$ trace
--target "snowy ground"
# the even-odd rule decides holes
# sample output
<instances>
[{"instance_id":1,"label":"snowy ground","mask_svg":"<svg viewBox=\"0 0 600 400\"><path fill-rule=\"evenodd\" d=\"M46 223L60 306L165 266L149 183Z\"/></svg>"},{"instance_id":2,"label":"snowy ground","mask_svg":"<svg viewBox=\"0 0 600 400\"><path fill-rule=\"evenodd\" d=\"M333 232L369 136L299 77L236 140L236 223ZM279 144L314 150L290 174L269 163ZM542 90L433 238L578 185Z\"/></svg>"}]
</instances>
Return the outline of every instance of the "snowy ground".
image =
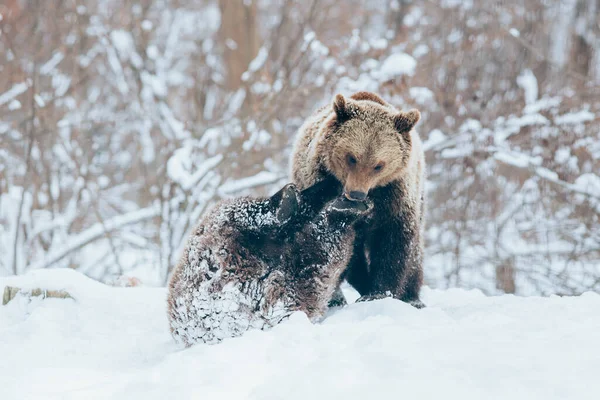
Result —
<instances>
[{"instance_id":1,"label":"snowy ground","mask_svg":"<svg viewBox=\"0 0 600 400\"><path fill-rule=\"evenodd\" d=\"M185 350L178 349L169 337L165 312L165 289L113 288L92 281L71 270L41 270L21 277L0 278L0 292L7 285L29 288L66 289L77 299L28 299L19 297L0 309L0 394L2 399L191 399L438 399L600 399L600 295L590 293L574 298L549 298L487 297L476 291L453 290L439 291L425 290L423 298L429 307L420 311L393 299L351 305L333 313L321 324L311 325L301 313L270 331L255 331L215 346L201 345Z\"/></svg>"}]
</instances>

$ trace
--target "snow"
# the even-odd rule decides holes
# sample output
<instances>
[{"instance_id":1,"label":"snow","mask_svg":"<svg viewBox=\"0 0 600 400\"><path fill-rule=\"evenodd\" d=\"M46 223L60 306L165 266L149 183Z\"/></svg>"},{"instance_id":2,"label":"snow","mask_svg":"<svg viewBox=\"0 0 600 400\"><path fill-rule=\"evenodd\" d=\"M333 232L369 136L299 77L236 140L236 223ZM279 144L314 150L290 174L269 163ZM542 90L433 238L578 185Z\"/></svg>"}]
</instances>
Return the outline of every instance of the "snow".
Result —
<instances>
[{"instance_id":1,"label":"snow","mask_svg":"<svg viewBox=\"0 0 600 400\"><path fill-rule=\"evenodd\" d=\"M165 81L159 77L144 71L141 74L142 82L147 85L151 88L154 95L161 98L166 96L168 92L168 89Z\"/></svg>"},{"instance_id":2,"label":"snow","mask_svg":"<svg viewBox=\"0 0 600 400\"><path fill-rule=\"evenodd\" d=\"M373 49L382 50L386 49L388 45L388 40L384 38L378 37L370 40L369 43L370 45Z\"/></svg>"},{"instance_id":3,"label":"snow","mask_svg":"<svg viewBox=\"0 0 600 400\"><path fill-rule=\"evenodd\" d=\"M551 33L551 45L550 52L551 60L560 67L564 66L567 60L567 57L570 37L569 33L570 25L576 11L576 6L578 2L575 0L564 0L560 2L558 17Z\"/></svg>"},{"instance_id":4,"label":"snow","mask_svg":"<svg viewBox=\"0 0 600 400\"><path fill-rule=\"evenodd\" d=\"M524 114L532 114L540 112L540 111L557 107L561 104L561 97L547 97L542 97L542 98L531 104L527 104L524 110Z\"/></svg>"},{"instance_id":5,"label":"snow","mask_svg":"<svg viewBox=\"0 0 600 400\"><path fill-rule=\"evenodd\" d=\"M567 147L568 148L561 148L557 149L555 153L554 160L558 163L567 163L570 158L571 154L571 150Z\"/></svg>"},{"instance_id":6,"label":"snow","mask_svg":"<svg viewBox=\"0 0 600 400\"><path fill-rule=\"evenodd\" d=\"M142 21L141 26L144 31L148 31L152 30L153 26L153 25L152 21L147 20L143 20L145 21Z\"/></svg>"},{"instance_id":7,"label":"snow","mask_svg":"<svg viewBox=\"0 0 600 400\"><path fill-rule=\"evenodd\" d=\"M408 54L400 52L391 55L383 61L378 74L379 79L383 81L389 80L403 75L414 76L416 65L416 60Z\"/></svg>"},{"instance_id":8,"label":"snow","mask_svg":"<svg viewBox=\"0 0 600 400\"><path fill-rule=\"evenodd\" d=\"M47 75L51 73L56 67L64 58L64 54L60 52L55 52L51 58L45 63L40 67L40 74L45 75Z\"/></svg>"},{"instance_id":9,"label":"snow","mask_svg":"<svg viewBox=\"0 0 600 400\"><path fill-rule=\"evenodd\" d=\"M593 120L595 116L593 113L587 110L581 110L581 111L569 113L559 116L555 118L555 123L563 125L572 124L578 124Z\"/></svg>"},{"instance_id":10,"label":"snow","mask_svg":"<svg viewBox=\"0 0 600 400\"><path fill-rule=\"evenodd\" d=\"M431 131L429 135L428 140L423 143L423 149L424 151L428 151L434 148L438 145L449 139L447 137L441 130L435 129Z\"/></svg>"},{"instance_id":11,"label":"snow","mask_svg":"<svg viewBox=\"0 0 600 400\"><path fill-rule=\"evenodd\" d=\"M160 215L160 210L156 207L150 207L138 210L122 215L118 215L110 219L95 224L84 231L71 237L68 242L57 245L57 249L52 251L48 252L44 258L36 263L29 266L32 270L44 268L61 260L67 255L75 250L79 249L93 241L119 228L152 218Z\"/></svg>"},{"instance_id":12,"label":"snow","mask_svg":"<svg viewBox=\"0 0 600 400\"><path fill-rule=\"evenodd\" d=\"M34 99L39 108L43 108L45 105L45 103L43 99L40 95L36 94L34 95Z\"/></svg>"},{"instance_id":13,"label":"snow","mask_svg":"<svg viewBox=\"0 0 600 400\"><path fill-rule=\"evenodd\" d=\"M418 44L420 45L417 45L413 52L413 57L418 58L419 58L429 53L429 48L428 46L423 44Z\"/></svg>"},{"instance_id":14,"label":"snow","mask_svg":"<svg viewBox=\"0 0 600 400\"><path fill-rule=\"evenodd\" d=\"M529 114L526 114L520 117L512 117L507 120L507 126L514 128L520 128L525 126L542 125L547 125L548 121L545 117L538 113L533 113Z\"/></svg>"},{"instance_id":15,"label":"snow","mask_svg":"<svg viewBox=\"0 0 600 400\"><path fill-rule=\"evenodd\" d=\"M128 32L124 30L115 30L110 33L111 40L116 48L123 59L126 59L130 53L135 52L135 48L133 36Z\"/></svg>"},{"instance_id":16,"label":"snow","mask_svg":"<svg viewBox=\"0 0 600 400\"><path fill-rule=\"evenodd\" d=\"M11 111L21 109L22 105L21 102L15 99L11 101L10 102L8 105L8 109Z\"/></svg>"},{"instance_id":17,"label":"snow","mask_svg":"<svg viewBox=\"0 0 600 400\"><path fill-rule=\"evenodd\" d=\"M252 176L235 180L228 180L219 188L218 193L222 196L232 195L247 189L272 183L280 179L282 177L270 171L262 171Z\"/></svg>"},{"instance_id":18,"label":"snow","mask_svg":"<svg viewBox=\"0 0 600 400\"><path fill-rule=\"evenodd\" d=\"M174 152L174 153L167 163L167 172L169 176L173 181L178 183L184 190L190 190L210 171L217 167L223 159L223 154L218 154L205 160L198 166L194 165L196 168L195 172L191 173L187 170L192 167L191 158L191 147L183 147Z\"/></svg>"},{"instance_id":19,"label":"snow","mask_svg":"<svg viewBox=\"0 0 600 400\"><path fill-rule=\"evenodd\" d=\"M242 76L242 81L246 81L250 78L251 74L257 71L263 67L268 57L269 53L267 48L261 47L258 52L255 58L250 62L247 70Z\"/></svg>"},{"instance_id":20,"label":"snow","mask_svg":"<svg viewBox=\"0 0 600 400\"><path fill-rule=\"evenodd\" d=\"M581 192L587 193L600 199L600 176L590 173L586 173L588 174L584 174L577 178L574 184Z\"/></svg>"},{"instance_id":21,"label":"snow","mask_svg":"<svg viewBox=\"0 0 600 400\"><path fill-rule=\"evenodd\" d=\"M530 69L525 69L517 78L517 82L518 86L524 90L524 95L526 104L530 105L535 103L538 97L538 83L537 79L534 74Z\"/></svg>"},{"instance_id":22,"label":"snow","mask_svg":"<svg viewBox=\"0 0 600 400\"><path fill-rule=\"evenodd\" d=\"M251 330L240 338L228 339L217 345L197 345L183 351L170 337L166 315L166 290L162 288L126 288L105 286L69 269L35 271L26 275L0 279L0 290L9 285L30 289L67 290L75 299L28 299L19 295L6 306L0 306L0 382L3 398L120 399L142 398L271 399L341 398L346 400L372 398L527 399L597 399L600 392L600 382L597 378L600 356L597 344L597 333L600 326L600 294L587 293L578 297L523 298L512 296L486 297L481 292L455 289L444 291L423 289L423 298L429 307L421 310L391 299L349 305L332 313L320 324L311 324L301 312L268 331Z\"/></svg>"},{"instance_id":23,"label":"snow","mask_svg":"<svg viewBox=\"0 0 600 400\"><path fill-rule=\"evenodd\" d=\"M27 82L20 82L22 83L15 84L12 88L5 92L1 94L0 95L0 106L12 100L19 95L23 93L27 90L29 86Z\"/></svg>"},{"instance_id":24,"label":"snow","mask_svg":"<svg viewBox=\"0 0 600 400\"><path fill-rule=\"evenodd\" d=\"M526 168L532 165L539 165L541 161L537 158L532 157L528 155L516 152L511 152L507 150L502 150L494 153L494 159L504 163L510 165L520 168Z\"/></svg>"},{"instance_id":25,"label":"snow","mask_svg":"<svg viewBox=\"0 0 600 400\"><path fill-rule=\"evenodd\" d=\"M452 159L465 157L471 155L473 152L473 147L469 145L470 146L465 146L461 148L447 148L442 150L441 154L441 158L446 159Z\"/></svg>"},{"instance_id":26,"label":"snow","mask_svg":"<svg viewBox=\"0 0 600 400\"><path fill-rule=\"evenodd\" d=\"M230 96L229 104L226 115L230 117L234 116L241 107L246 97L246 92L242 87L235 92Z\"/></svg>"},{"instance_id":27,"label":"snow","mask_svg":"<svg viewBox=\"0 0 600 400\"><path fill-rule=\"evenodd\" d=\"M340 78L338 86L338 92L342 92L344 94L350 94L359 91L374 91L376 88L378 83L370 74L364 73L358 76L357 79L353 79L347 76ZM373 71L371 75L377 76L377 71Z\"/></svg>"},{"instance_id":28,"label":"snow","mask_svg":"<svg viewBox=\"0 0 600 400\"><path fill-rule=\"evenodd\" d=\"M412 98L415 99L415 102L420 105L425 105L434 101L434 93L429 89L425 87L409 87L409 93Z\"/></svg>"},{"instance_id":29,"label":"snow","mask_svg":"<svg viewBox=\"0 0 600 400\"><path fill-rule=\"evenodd\" d=\"M189 131L186 130L184 124L176 119L172 111L165 103L161 103L159 107L162 117L175 138L178 139L187 139L190 135Z\"/></svg>"},{"instance_id":30,"label":"snow","mask_svg":"<svg viewBox=\"0 0 600 400\"><path fill-rule=\"evenodd\" d=\"M537 175L547 180L555 182L559 180L558 174L555 172L549 169L541 167L537 167L535 171Z\"/></svg>"},{"instance_id":31,"label":"snow","mask_svg":"<svg viewBox=\"0 0 600 400\"><path fill-rule=\"evenodd\" d=\"M440 4L442 8L455 8L462 5L463 7L468 8L470 2L469 1L455 0L441 0Z\"/></svg>"}]
</instances>

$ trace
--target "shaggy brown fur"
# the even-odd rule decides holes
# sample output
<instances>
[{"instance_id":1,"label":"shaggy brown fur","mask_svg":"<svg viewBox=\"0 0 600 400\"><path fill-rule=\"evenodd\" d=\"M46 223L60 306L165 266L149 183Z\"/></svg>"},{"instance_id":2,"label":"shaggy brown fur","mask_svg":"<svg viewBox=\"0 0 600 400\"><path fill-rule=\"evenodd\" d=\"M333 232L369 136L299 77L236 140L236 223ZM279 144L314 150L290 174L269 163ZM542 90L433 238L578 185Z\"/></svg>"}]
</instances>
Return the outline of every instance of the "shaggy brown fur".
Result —
<instances>
[{"instance_id":1,"label":"shaggy brown fur","mask_svg":"<svg viewBox=\"0 0 600 400\"><path fill-rule=\"evenodd\" d=\"M304 311L312 321L322 316L351 256L354 237L352 223L371 209L366 203L352 202L340 197L323 206L324 202L340 189L335 182L324 181L300 193L290 184L269 199L244 198L223 202L207 215L193 232L179 264L175 270L169 284L168 313L172 334L177 341L190 345L197 342L216 343L227 337L237 336L251 328L265 329L278 323L295 311Z\"/></svg>"},{"instance_id":2,"label":"shaggy brown fur","mask_svg":"<svg viewBox=\"0 0 600 400\"><path fill-rule=\"evenodd\" d=\"M418 110L399 111L373 93L359 92L348 98L337 95L332 104L319 110L300 128L291 164L292 180L302 189L333 175L343 186L343 194L350 199L362 200L367 194L374 203L373 217L368 221L357 226L357 236L353 256L345 278L362 294L362 300L390 296L421 306L419 292L422 281L422 273L424 193L424 177L425 161L420 139L413 128L420 118Z\"/></svg>"},{"instance_id":3,"label":"shaggy brown fur","mask_svg":"<svg viewBox=\"0 0 600 400\"><path fill-rule=\"evenodd\" d=\"M377 103L381 105L388 106L388 103L387 103L381 98L377 95L371 92L360 91L350 96L351 99L358 100L368 100Z\"/></svg>"}]
</instances>

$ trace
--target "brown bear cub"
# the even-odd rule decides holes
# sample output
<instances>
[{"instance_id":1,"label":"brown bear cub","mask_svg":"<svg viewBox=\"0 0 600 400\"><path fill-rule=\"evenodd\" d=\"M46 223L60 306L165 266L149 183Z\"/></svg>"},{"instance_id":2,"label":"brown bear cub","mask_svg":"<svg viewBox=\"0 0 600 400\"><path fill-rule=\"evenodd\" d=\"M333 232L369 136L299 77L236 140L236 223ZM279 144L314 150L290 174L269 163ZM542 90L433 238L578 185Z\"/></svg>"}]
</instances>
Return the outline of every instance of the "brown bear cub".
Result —
<instances>
[{"instance_id":1,"label":"brown bear cub","mask_svg":"<svg viewBox=\"0 0 600 400\"><path fill-rule=\"evenodd\" d=\"M366 202L352 202L340 196L326 204L325 199L333 198L332 193L340 191L335 182L324 182L300 192L291 183L270 198L262 199L240 198L219 203L195 228L169 283L168 310L171 332L177 341L189 346L197 342L216 343L227 337L239 336L251 328L264 329L274 326L295 311L304 311L313 322L322 316L351 256L354 237L353 223L369 213L373 205Z\"/></svg>"},{"instance_id":2,"label":"brown bear cub","mask_svg":"<svg viewBox=\"0 0 600 400\"><path fill-rule=\"evenodd\" d=\"M338 94L331 105L322 108L306 121L299 131L291 163L292 181L301 189L309 187L326 178L333 177L343 185L343 193L348 199L362 201L368 197L375 204L370 220L360 222L355 226L356 238L352 259L343 277L361 294L361 301L391 296L419 307L424 306L418 298L423 277L424 183L425 161L420 139L413 129L421 117L418 110L399 111L376 95L368 92L358 92L347 99Z\"/></svg>"}]
</instances>

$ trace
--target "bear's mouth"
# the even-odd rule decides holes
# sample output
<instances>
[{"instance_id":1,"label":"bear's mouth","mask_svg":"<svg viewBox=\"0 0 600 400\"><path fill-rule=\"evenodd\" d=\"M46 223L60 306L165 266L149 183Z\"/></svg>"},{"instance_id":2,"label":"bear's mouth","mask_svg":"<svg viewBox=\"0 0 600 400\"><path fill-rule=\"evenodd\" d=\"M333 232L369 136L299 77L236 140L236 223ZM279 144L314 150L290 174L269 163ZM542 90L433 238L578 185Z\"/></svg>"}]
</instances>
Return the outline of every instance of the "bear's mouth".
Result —
<instances>
[{"instance_id":1,"label":"bear's mouth","mask_svg":"<svg viewBox=\"0 0 600 400\"><path fill-rule=\"evenodd\" d=\"M367 198L367 194L366 192L356 191L344 191L343 196L347 199L351 201L355 201L364 202Z\"/></svg>"}]
</instances>

